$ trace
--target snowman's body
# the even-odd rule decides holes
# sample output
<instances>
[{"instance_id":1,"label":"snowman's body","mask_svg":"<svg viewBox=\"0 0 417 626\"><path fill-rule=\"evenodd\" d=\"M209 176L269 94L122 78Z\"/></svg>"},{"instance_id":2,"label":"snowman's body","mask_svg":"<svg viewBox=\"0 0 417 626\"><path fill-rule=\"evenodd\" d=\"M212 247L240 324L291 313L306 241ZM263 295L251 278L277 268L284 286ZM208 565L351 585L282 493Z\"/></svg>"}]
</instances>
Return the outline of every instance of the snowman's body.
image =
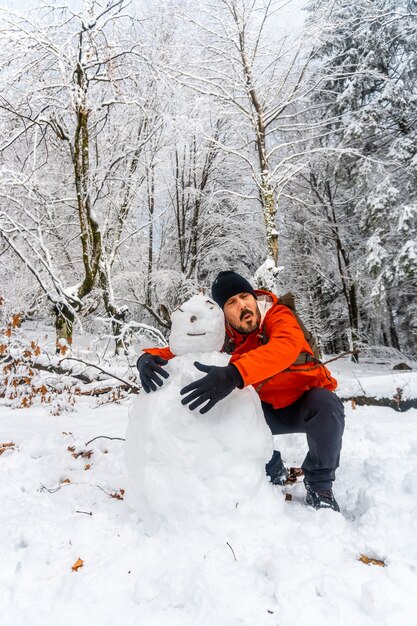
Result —
<instances>
[{"instance_id":1,"label":"snowman's body","mask_svg":"<svg viewBox=\"0 0 417 626\"><path fill-rule=\"evenodd\" d=\"M126 450L129 475L128 500L138 511L145 522L153 524L165 521L172 525L192 520L193 516L203 514L217 515L235 509L237 505L251 500L266 481L265 464L271 457L273 448L271 433L264 420L259 398L252 387L234 391L205 414L182 405L180 389L205 375L194 366L195 361L210 365L228 365L229 358L219 352L224 336L224 323L222 311L204 296L199 295L192 298L173 314L170 347L177 356L164 367L170 375L161 388L148 394L141 393L133 404L126 439Z\"/></svg>"}]
</instances>

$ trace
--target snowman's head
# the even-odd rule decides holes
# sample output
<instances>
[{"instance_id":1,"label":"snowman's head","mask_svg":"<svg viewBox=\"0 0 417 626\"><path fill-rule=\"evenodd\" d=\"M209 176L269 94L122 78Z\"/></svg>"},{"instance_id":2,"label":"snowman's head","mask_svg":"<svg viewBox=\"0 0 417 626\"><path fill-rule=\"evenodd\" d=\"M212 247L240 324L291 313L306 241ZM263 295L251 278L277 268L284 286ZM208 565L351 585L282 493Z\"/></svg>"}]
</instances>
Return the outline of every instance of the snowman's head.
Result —
<instances>
[{"instance_id":1,"label":"snowman's head","mask_svg":"<svg viewBox=\"0 0 417 626\"><path fill-rule=\"evenodd\" d=\"M223 345L225 332L224 316L222 311L218 305L205 295L199 294L192 297L173 312L171 318L172 325L169 341L169 346L172 352L178 356L194 352L205 352L220 351Z\"/></svg>"}]
</instances>

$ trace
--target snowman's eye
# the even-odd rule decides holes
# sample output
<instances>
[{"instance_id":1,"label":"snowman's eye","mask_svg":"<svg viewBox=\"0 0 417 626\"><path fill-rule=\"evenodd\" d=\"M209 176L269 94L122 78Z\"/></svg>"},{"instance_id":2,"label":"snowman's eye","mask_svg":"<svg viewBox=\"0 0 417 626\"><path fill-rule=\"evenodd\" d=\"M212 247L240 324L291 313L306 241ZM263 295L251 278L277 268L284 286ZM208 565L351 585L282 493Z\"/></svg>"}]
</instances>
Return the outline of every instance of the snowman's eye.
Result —
<instances>
[{"instance_id":1,"label":"snowman's eye","mask_svg":"<svg viewBox=\"0 0 417 626\"><path fill-rule=\"evenodd\" d=\"M213 306L210 306L210 309L213 309L214 308L214 302L213 302L210 300L206 300L206 304L213 305Z\"/></svg>"}]
</instances>

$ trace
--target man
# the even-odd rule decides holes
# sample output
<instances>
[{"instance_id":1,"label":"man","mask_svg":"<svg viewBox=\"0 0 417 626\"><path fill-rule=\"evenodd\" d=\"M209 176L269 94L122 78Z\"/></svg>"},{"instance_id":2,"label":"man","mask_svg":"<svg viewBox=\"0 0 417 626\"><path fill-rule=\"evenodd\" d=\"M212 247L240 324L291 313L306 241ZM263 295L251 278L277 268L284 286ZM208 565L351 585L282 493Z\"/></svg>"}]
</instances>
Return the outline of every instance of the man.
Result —
<instances>
[{"instance_id":1,"label":"man","mask_svg":"<svg viewBox=\"0 0 417 626\"><path fill-rule=\"evenodd\" d=\"M212 287L212 299L223 309L226 327L225 351L231 354L230 363L225 367L196 365L207 374L181 390L182 402L192 410L201 406L200 413L205 413L235 389L252 385L259 395L265 418L273 434L306 433L308 452L302 466L307 494L305 503L317 509L326 508L340 511L333 494L332 487L339 461L344 425L344 411L342 403L333 392L337 384L325 366L316 359L294 315L289 308L279 303L278 298L271 292L253 289L246 279L231 270L219 273ZM173 355L168 348L147 350L138 360L138 369L145 392L155 391L169 374L162 368ZM287 471L283 464L280 453L276 450L265 470L274 484L283 484L287 477Z\"/></svg>"}]
</instances>

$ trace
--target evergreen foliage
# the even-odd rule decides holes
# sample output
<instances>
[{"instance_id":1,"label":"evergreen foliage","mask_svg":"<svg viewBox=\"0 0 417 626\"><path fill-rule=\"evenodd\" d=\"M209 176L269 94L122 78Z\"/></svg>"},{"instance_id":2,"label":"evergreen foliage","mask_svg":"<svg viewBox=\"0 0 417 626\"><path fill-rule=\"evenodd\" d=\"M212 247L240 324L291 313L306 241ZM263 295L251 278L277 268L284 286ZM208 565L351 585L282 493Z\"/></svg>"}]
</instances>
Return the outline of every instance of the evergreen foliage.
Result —
<instances>
[{"instance_id":1,"label":"evergreen foliage","mask_svg":"<svg viewBox=\"0 0 417 626\"><path fill-rule=\"evenodd\" d=\"M296 223L305 223L304 235L312 254L313 267L309 272L310 283L325 284L329 297L316 287L314 300L326 308L332 339L328 345L333 352L344 328L352 346L362 343L382 344L415 354L417 311L413 296L417 292L416 253L417 229L416 210L417 91L416 86L416 29L412 3L401 0L361 0L357 2L320 0L309 3L309 27L320 25L320 41L314 52L314 87L311 98L314 122L320 123L326 132L309 142L310 149L316 153L293 187L293 193L303 197L304 207L292 208ZM299 242L302 259L304 245L294 232L295 242ZM338 289L330 288L336 282Z\"/></svg>"}]
</instances>

